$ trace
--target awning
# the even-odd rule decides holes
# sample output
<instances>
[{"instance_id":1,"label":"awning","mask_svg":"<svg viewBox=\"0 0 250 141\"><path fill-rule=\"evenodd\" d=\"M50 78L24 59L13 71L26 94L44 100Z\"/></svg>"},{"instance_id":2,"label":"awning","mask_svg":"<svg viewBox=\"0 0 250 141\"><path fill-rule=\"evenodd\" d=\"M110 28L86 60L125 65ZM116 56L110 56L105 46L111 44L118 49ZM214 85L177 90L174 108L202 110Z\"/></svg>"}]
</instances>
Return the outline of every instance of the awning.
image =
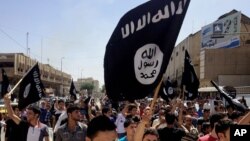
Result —
<instances>
[{"instance_id":1,"label":"awning","mask_svg":"<svg viewBox=\"0 0 250 141\"><path fill-rule=\"evenodd\" d=\"M216 88L214 87L201 87L203 88L199 88L198 91L199 92L218 92Z\"/></svg>"}]
</instances>

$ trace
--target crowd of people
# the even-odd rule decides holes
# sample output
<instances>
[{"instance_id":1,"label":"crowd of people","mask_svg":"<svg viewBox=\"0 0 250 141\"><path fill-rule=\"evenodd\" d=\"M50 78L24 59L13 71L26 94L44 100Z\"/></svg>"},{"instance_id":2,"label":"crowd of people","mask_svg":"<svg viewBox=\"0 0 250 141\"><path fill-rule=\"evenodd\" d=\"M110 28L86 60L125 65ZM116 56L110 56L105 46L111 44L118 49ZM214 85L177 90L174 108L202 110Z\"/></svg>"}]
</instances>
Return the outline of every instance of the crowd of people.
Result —
<instances>
[{"instance_id":1,"label":"crowd of people","mask_svg":"<svg viewBox=\"0 0 250 141\"><path fill-rule=\"evenodd\" d=\"M230 141L229 129L232 124L250 124L250 111L242 112L238 111L233 105L225 105L218 100L200 99L192 101L184 101L178 98L172 100L167 102L159 98L154 106L150 105L151 101L144 99L133 101L126 101L114 103L106 97L100 99L81 96L78 100L73 98L69 100L65 101L61 99L57 99L53 100L43 99L39 101L39 106L33 104L21 111L15 106L11 105L11 101L9 95L5 95L4 101L7 111L7 116L2 119L2 128L4 128L6 141L67 141L218 141ZM51 131L53 136L49 137ZM54 129L49 131L49 129Z\"/></svg>"}]
</instances>

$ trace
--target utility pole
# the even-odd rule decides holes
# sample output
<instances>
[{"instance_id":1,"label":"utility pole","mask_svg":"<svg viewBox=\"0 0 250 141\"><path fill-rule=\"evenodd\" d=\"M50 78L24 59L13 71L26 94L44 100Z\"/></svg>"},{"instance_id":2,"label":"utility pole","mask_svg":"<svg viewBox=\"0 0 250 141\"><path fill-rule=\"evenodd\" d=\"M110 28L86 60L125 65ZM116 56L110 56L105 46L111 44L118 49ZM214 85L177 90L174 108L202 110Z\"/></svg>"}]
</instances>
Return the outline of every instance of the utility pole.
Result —
<instances>
[{"instance_id":1,"label":"utility pole","mask_svg":"<svg viewBox=\"0 0 250 141\"><path fill-rule=\"evenodd\" d=\"M81 82L82 80L82 73L83 69L81 69Z\"/></svg>"},{"instance_id":2,"label":"utility pole","mask_svg":"<svg viewBox=\"0 0 250 141\"><path fill-rule=\"evenodd\" d=\"M43 50L43 37L41 40L41 64L42 62Z\"/></svg>"},{"instance_id":3,"label":"utility pole","mask_svg":"<svg viewBox=\"0 0 250 141\"><path fill-rule=\"evenodd\" d=\"M62 96L64 94L64 90L63 81L63 76L62 65L62 61L64 58L65 57L61 57L61 78L62 92Z\"/></svg>"},{"instance_id":4,"label":"utility pole","mask_svg":"<svg viewBox=\"0 0 250 141\"><path fill-rule=\"evenodd\" d=\"M26 55L29 57L29 49L28 44L29 32L27 32L26 35L26 41L27 53Z\"/></svg>"}]
</instances>

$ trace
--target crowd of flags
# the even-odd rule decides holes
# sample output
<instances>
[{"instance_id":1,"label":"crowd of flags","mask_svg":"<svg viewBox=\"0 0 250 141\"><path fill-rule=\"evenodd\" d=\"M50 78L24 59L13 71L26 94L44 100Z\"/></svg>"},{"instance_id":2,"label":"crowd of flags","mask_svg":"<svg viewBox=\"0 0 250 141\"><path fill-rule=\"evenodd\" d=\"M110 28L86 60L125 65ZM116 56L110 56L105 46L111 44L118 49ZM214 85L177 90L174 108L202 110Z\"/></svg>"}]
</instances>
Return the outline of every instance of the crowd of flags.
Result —
<instances>
[{"instance_id":1,"label":"crowd of flags","mask_svg":"<svg viewBox=\"0 0 250 141\"><path fill-rule=\"evenodd\" d=\"M45 97L45 90L41 79L40 78L40 72L39 67L37 62L21 79L20 82L18 99L18 108L23 109L30 104L34 103L38 101L43 97ZM184 71L182 75L181 88L182 86L182 93L184 94L185 100L193 100L198 97L199 80L196 74L189 55L187 51L185 51L184 64ZM170 101L175 98L179 96L177 92L176 91L177 86L172 83L169 77L168 76L167 80L163 81L159 93L160 97L167 101ZM227 101L227 103L233 106L238 110L242 112L244 112L248 109L244 105L239 102L236 98L231 97L229 93L222 89L213 81L210 81L213 85L218 91L223 98ZM9 92L10 92L11 88L10 87L10 83L7 74L3 68L2 70L1 93L2 98L3 96ZM69 92L70 95L77 99L76 94L78 93L72 79ZM84 101L87 103L90 101L91 97L89 97Z\"/></svg>"},{"instance_id":2,"label":"crowd of flags","mask_svg":"<svg viewBox=\"0 0 250 141\"><path fill-rule=\"evenodd\" d=\"M161 84L159 95L167 101L170 101L178 96L176 89L177 86L173 84L169 78L160 83L167 66L173 50L181 27L190 2L190 0L177 0L173 1L167 0L162 1L149 1L129 11L122 17L114 31L107 45L104 60L104 77L107 96L113 101L134 100L143 98L154 92L157 85ZM38 101L43 97L46 96L44 86L41 79L38 63L36 63L20 80L18 97L18 105L20 109L22 109L29 105ZM198 96L199 80L196 74L189 54L186 49L184 60L184 69L181 82L182 95L185 100L195 100ZM2 97L10 91L10 86L8 77L4 69L2 69L1 95ZM235 105L240 110L245 110L245 108L233 99L224 91L218 88L216 84L213 83L223 97L227 100L229 104ZM72 79L69 94L77 100L77 91ZM91 101L90 97L85 101L87 102Z\"/></svg>"},{"instance_id":3,"label":"crowd of flags","mask_svg":"<svg viewBox=\"0 0 250 141\"><path fill-rule=\"evenodd\" d=\"M23 109L29 105L35 103L41 99L42 97L46 97L45 90L45 88L41 79L39 66L37 62L33 67L31 67L29 71L21 78L14 88L17 88L15 87L19 86L18 99L18 105L19 109ZM9 79L4 69L2 67L2 72L1 91L1 98L2 98L7 94L11 95L9 92L11 91ZM72 80L69 93L76 99L78 98L76 96L77 92L77 91L75 87L72 78Z\"/></svg>"},{"instance_id":4,"label":"crowd of flags","mask_svg":"<svg viewBox=\"0 0 250 141\"><path fill-rule=\"evenodd\" d=\"M169 77L168 77L166 81L163 81L159 94L164 100L169 101L177 97L182 98L185 100L193 100L197 98L198 96L199 80L195 72L195 70L192 64L192 62L189 54L187 50L185 51L184 62L184 70L182 74L181 86L181 90L182 90L179 94L177 91L177 86L172 83Z\"/></svg>"}]
</instances>

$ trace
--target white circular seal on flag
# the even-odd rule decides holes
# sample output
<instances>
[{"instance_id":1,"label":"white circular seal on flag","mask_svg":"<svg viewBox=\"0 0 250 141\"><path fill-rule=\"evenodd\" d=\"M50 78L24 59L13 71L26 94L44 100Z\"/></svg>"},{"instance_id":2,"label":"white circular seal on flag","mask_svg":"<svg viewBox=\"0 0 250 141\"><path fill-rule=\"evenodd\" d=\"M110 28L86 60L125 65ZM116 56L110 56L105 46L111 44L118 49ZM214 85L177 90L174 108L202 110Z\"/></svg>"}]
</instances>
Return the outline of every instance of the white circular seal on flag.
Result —
<instances>
[{"instance_id":1,"label":"white circular seal on flag","mask_svg":"<svg viewBox=\"0 0 250 141\"><path fill-rule=\"evenodd\" d=\"M188 96L191 97L193 96L193 93L188 93Z\"/></svg>"},{"instance_id":2,"label":"white circular seal on flag","mask_svg":"<svg viewBox=\"0 0 250 141\"><path fill-rule=\"evenodd\" d=\"M136 79L142 84L148 85L153 83L155 81L159 74L162 64L163 58L163 54L158 45L151 43L152 44L147 44L138 49L134 57L134 66Z\"/></svg>"},{"instance_id":3,"label":"white circular seal on flag","mask_svg":"<svg viewBox=\"0 0 250 141\"><path fill-rule=\"evenodd\" d=\"M23 97L26 98L27 98L30 91L31 85L29 82L28 86L27 84L23 93Z\"/></svg>"},{"instance_id":4,"label":"white circular seal on flag","mask_svg":"<svg viewBox=\"0 0 250 141\"><path fill-rule=\"evenodd\" d=\"M169 87L168 90L168 94L172 95L174 91L172 87Z\"/></svg>"}]
</instances>

